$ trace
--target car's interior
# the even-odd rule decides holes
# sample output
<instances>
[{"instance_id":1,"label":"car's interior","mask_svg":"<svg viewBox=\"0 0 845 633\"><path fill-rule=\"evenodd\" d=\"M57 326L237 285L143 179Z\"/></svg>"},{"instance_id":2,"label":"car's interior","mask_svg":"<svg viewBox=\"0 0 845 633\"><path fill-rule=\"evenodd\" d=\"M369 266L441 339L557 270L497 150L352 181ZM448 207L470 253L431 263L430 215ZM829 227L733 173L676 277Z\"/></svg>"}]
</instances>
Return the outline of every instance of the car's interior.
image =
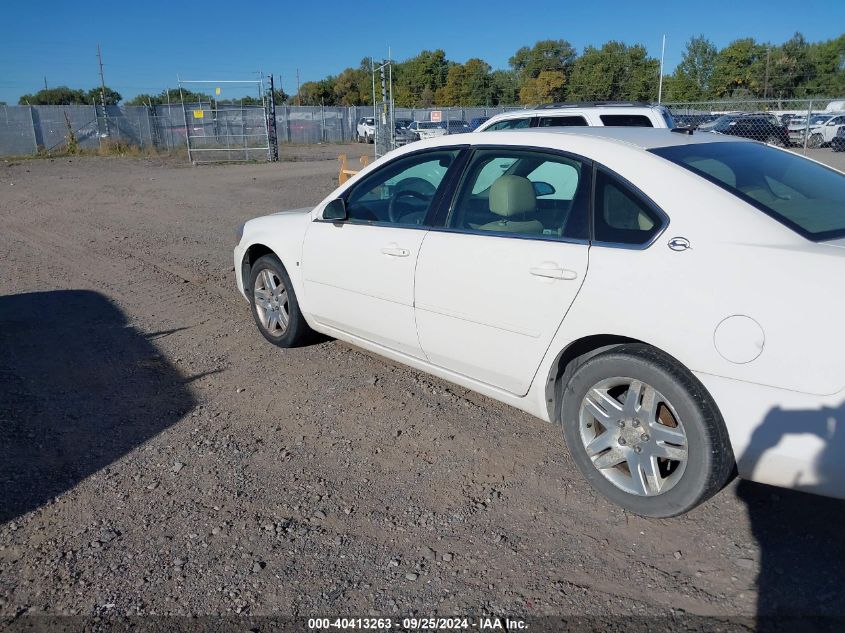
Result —
<instances>
[{"instance_id":1,"label":"car's interior","mask_svg":"<svg viewBox=\"0 0 845 633\"><path fill-rule=\"evenodd\" d=\"M526 235L568 237L584 240L588 233L588 214L589 178L582 177L582 165L577 161L529 152L517 152L507 155L494 151L481 153L470 166L448 223L452 228Z\"/></svg>"}]
</instances>

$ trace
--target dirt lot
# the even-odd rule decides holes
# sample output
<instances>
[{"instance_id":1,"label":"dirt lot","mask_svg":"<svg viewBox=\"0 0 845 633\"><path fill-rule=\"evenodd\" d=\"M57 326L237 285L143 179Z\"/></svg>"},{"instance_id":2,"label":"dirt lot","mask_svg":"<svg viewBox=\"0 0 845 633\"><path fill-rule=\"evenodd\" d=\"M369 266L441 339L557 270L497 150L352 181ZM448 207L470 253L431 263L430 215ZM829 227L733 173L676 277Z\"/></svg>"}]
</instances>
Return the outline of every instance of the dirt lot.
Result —
<instances>
[{"instance_id":1,"label":"dirt lot","mask_svg":"<svg viewBox=\"0 0 845 633\"><path fill-rule=\"evenodd\" d=\"M262 340L234 287L231 257L234 227L249 217L317 202L336 183L336 153L368 147L297 148L294 163L191 167L165 159L74 158L0 162L0 619L33 614L169 614L429 615L440 614L716 615L845 614L845 503L737 481L687 517L650 521L627 514L592 494L568 457L559 429L463 389L333 341L281 352Z\"/></svg>"}]
</instances>

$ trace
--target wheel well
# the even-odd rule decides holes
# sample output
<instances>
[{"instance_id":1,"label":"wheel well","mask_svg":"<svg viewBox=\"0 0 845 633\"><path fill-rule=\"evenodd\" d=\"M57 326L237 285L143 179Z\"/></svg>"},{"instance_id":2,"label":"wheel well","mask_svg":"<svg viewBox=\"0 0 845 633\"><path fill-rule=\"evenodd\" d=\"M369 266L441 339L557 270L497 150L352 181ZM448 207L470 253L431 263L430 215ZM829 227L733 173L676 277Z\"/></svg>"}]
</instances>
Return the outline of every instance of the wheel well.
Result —
<instances>
[{"instance_id":1,"label":"wheel well","mask_svg":"<svg viewBox=\"0 0 845 633\"><path fill-rule=\"evenodd\" d=\"M558 354L550 370L546 385L546 404L551 422L556 423L558 419L558 408L563 390L570 376L579 364L600 353L627 343L645 343L639 340L622 336L606 334L600 334L584 337L573 342Z\"/></svg>"},{"instance_id":2,"label":"wheel well","mask_svg":"<svg viewBox=\"0 0 845 633\"><path fill-rule=\"evenodd\" d=\"M241 273L243 282L245 289L249 278L251 269L255 262L261 257L268 254L275 254L273 250L262 244L254 244L247 249L243 259Z\"/></svg>"}]
</instances>

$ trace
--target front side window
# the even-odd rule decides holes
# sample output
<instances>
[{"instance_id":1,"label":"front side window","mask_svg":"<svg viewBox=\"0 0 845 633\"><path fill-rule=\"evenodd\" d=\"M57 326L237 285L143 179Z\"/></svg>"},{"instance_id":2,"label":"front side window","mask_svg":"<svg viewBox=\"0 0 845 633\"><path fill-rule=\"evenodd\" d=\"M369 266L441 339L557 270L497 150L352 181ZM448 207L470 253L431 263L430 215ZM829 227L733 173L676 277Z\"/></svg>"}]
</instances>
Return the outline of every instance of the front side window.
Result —
<instances>
[{"instance_id":1,"label":"front side window","mask_svg":"<svg viewBox=\"0 0 845 633\"><path fill-rule=\"evenodd\" d=\"M599 116L604 126L640 127L654 127L651 121L646 115L622 114L607 114Z\"/></svg>"},{"instance_id":2,"label":"front side window","mask_svg":"<svg viewBox=\"0 0 845 633\"><path fill-rule=\"evenodd\" d=\"M484 233L543 238L587 239L590 180L590 168L577 160L562 156L520 149L491 149L476 152L468 167L447 224L448 228Z\"/></svg>"},{"instance_id":3,"label":"front side window","mask_svg":"<svg viewBox=\"0 0 845 633\"><path fill-rule=\"evenodd\" d=\"M651 149L653 153L673 162L703 177L749 203L806 238L815 241L821 241L845 237L845 175L792 153L753 143L703 143Z\"/></svg>"},{"instance_id":4,"label":"front side window","mask_svg":"<svg viewBox=\"0 0 845 633\"><path fill-rule=\"evenodd\" d=\"M594 209L594 239L598 242L628 245L644 245L650 242L661 229L663 223L661 218L648 202L637 192L619 179L599 169L596 178Z\"/></svg>"},{"instance_id":5,"label":"front side window","mask_svg":"<svg viewBox=\"0 0 845 633\"><path fill-rule=\"evenodd\" d=\"M495 123L486 128L485 131L494 131L510 129L521 129L530 127L531 119L529 118L515 118L513 119L507 119Z\"/></svg>"},{"instance_id":6,"label":"front side window","mask_svg":"<svg viewBox=\"0 0 845 633\"><path fill-rule=\"evenodd\" d=\"M378 170L353 187L346 199L347 215L350 222L383 223L410 225L422 225L449 168L460 150L439 150L400 158Z\"/></svg>"}]
</instances>

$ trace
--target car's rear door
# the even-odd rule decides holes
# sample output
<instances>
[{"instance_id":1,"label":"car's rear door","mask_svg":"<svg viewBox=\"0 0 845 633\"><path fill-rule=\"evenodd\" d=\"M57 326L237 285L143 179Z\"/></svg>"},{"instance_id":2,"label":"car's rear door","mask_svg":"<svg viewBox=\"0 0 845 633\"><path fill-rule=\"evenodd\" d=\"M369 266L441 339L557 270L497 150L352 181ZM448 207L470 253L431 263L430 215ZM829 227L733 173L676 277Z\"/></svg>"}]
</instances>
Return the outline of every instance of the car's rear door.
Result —
<instances>
[{"instance_id":1,"label":"car's rear door","mask_svg":"<svg viewBox=\"0 0 845 633\"><path fill-rule=\"evenodd\" d=\"M420 246L427 229L429 213L441 195L447 181L446 177L461 150L452 147L406 154L385 165L351 187L344 197L349 218L341 222L316 219L307 230L303 247L303 274L306 310L321 324L415 357L422 357L416 331L413 310L414 273Z\"/></svg>"},{"instance_id":2,"label":"car's rear door","mask_svg":"<svg viewBox=\"0 0 845 633\"><path fill-rule=\"evenodd\" d=\"M420 344L428 360L439 366L518 395L526 393L552 338L583 283L588 267L588 232L591 167L585 160L541 150L504 147L477 149L472 155L446 218L424 235L416 270L415 313Z\"/></svg>"}]
</instances>

